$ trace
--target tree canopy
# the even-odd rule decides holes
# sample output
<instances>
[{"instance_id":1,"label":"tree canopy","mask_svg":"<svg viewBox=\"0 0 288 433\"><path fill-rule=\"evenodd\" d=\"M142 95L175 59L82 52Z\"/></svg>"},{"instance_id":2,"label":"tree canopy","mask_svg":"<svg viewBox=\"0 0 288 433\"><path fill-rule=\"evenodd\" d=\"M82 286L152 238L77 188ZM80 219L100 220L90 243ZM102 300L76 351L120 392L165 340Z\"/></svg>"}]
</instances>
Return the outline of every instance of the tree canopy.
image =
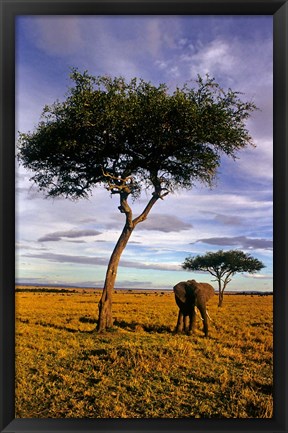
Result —
<instances>
[{"instance_id":1,"label":"tree canopy","mask_svg":"<svg viewBox=\"0 0 288 433\"><path fill-rule=\"evenodd\" d=\"M245 121L256 107L252 102L242 102L238 94L230 89L226 92L212 79L207 76L205 80L198 76L195 89L187 84L171 93L165 84L155 86L142 80L133 79L127 84L123 78L94 77L85 72L81 74L74 68L70 76L74 84L69 90L65 102L56 101L53 105L44 107L42 119L33 133L21 133L19 143L19 157L23 165L35 173L32 178L41 189L46 190L48 196L64 196L76 199L85 196L98 184L103 184L113 193L118 193L124 190L136 198L142 189L151 187L165 192L172 191L176 188L190 188L197 180L211 185L220 162L220 157L222 153L235 158L237 151L253 142L245 126Z\"/></svg>"},{"instance_id":2,"label":"tree canopy","mask_svg":"<svg viewBox=\"0 0 288 433\"><path fill-rule=\"evenodd\" d=\"M103 185L110 193L119 195L120 204L118 208L126 217L125 225L111 256L107 269L102 297L99 306L99 318L97 328L99 332L112 325L112 295L120 257L136 225L145 220L155 203L177 188L190 188L198 181L211 186L215 178L222 154L235 159L238 151L253 143L244 123L256 108L252 102L243 102L238 93L229 89L225 91L209 75L204 79L198 76L194 88L189 83L171 92L165 84L156 85L134 78L127 83L123 77L94 76L72 69L71 76L73 84L69 89L65 99L44 108L41 120L33 132L19 134L18 157L23 166L33 171L32 179L48 197L62 196L73 199L88 197L96 186ZM151 196L142 213L134 217L127 198L137 199L143 190L150 190Z\"/></svg>"},{"instance_id":3,"label":"tree canopy","mask_svg":"<svg viewBox=\"0 0 288 433\"><path fill-rule=\"evenodd\" d=\"M237 273L255 273L265 267L263 263L256 258L239 250L232 250L226 251L220 250L216 252L208 252L202 256L200 255L187 257L182 265L183 269L208 272L215 277L218 283L219 293L219 306L221 306L223 302L223 297L224 291L227 285L231 280L231 277Z\"/></svg>"}]
</instances>

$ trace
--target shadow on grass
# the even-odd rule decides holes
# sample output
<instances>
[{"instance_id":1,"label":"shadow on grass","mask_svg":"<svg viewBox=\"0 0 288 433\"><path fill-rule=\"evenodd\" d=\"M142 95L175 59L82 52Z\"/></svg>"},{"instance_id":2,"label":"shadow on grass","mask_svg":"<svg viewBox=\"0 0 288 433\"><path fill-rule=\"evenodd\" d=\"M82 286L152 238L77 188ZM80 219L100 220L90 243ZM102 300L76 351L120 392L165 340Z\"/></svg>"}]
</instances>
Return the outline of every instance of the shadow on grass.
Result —
<instances>
[{"instance_id":1,"label":"shadow on grass","mask_svg":"<svg viewBox=\"0 0 288 433\"><path fill-rule=\"evenodd\" d=\"M163 325L145 325L132 321L133 322L129 322L122 320L115 320L114 322L114 326L123 329L133 332L142 331L150 333L172 333L172 331L170 327Z\"/></svg>"},{"instance_id":2,"label":"shadow on grass","mask_svg":"<svg viewBox=\"0 0 288 433\"><path fill-rule=\"evenodd\" d=\"M106 362L109 358L109 351L108 349L100 348L99 349L85 350L83 350L81 359L83 360L87 360L91 358L92 357L96 357L102 360L106 360Z\"/></svg>"},{"instance_id":3,"label":"shadow on grass","mask_svg":"<svg viewBox=\"0 0 288 433\"><path fill-rule=\"evenodd\" d=\"M176 335L174 334L191 336L184 332L176 333L174 329L168 326L164 325L145 325L135 322L136 321L129 322L122 320L115 320L112 329L108 329L103 333L113 333L117 332L117 327L131 332L142 332L164 334L166 333ZM42 322L42 321L35 322L35 324L40 326L73 333L92 334L96 332L97 319L90 318L85 316L79 317L79 322L82 323L94 324L95 328L89 330L85 330L77 329L67 326L63 325L58 325L51 323ZM216 338L209 335L208 338L203 335L196 333L191 335L198 338L201 337L213 340L217 340Z\"/></svg>"},{"instance_id":4,"label":"shadow on grass","mask_svg":"<svg viewBox=\"0 0 288 433\"><path fill-rule=\"evenodd\" d=\"M128 322L124 320L114 320L113 327L116 327L127 330L132 332L143 331L151 333L170 333L172 332L170 328L170 327L162 325L145 325L138 323L134 321L130 322ZM97 319L93 319L86 316L83 316L78 319L82 323L97 324Z\"/></svg>"},{"instance_id":5,"label":"shadow on grass","mask_svg":"<svg viewBox=\"0 0 288 433\"><path fill-rule=\"evenodd\" d=\"M95 319L85 316L83 316L79 318L79 321L82 323L97 324L97 319Z\"/></svg>"},{"instance_id":6,"label":"shadow on grass","mask_svg":"<svg viewBox=\"0 0 288 433\"><path fill-rule=\"evenodd\" d=\"M122 320L115 320L112 328L105 332L116 332L118 327L119 328L132 332L142 332L164 334L164 333L171 334L176 334L175 329L165 325L150 324L152 325L141 324L135 321L129 322ZM95 328L88 330L82 330L63 325L57 325L52 323L48 323L41 321L35 322L35 324L45 327L64 331L72 333L78 333L91 334L96 332L97 319L90 318L86 316L79 317L79 322L82 323L91 324L95 325ZM198 333L191 336L201 337ZM184 331L179 334L187 335ZM210 336L209 336L210 339L216 339ZM204 339L204 334L202 336Z\"/></svg>"},{"instance_id":7,"label":"shadow on grass","mask_svg":"<svg viewBox=\"0 0 288 433\"><path fill-rule=\"evenodd\" d=\"M95 331L95 329L89 330L83 330L71 328L66 326L56 325L51 323L39 322L35 322L36 325L39 325L43 327L52 328L58 330L65 331L71 333L86 333L84 334L94 333Z\"/></svg>"},{"instance_id":8,"label":"shadow on grass","mask_svg":"<svg viewBox=\"0 0 288 433\"><path fill-rule=\"evenodd\" d=\"M252 383L252 387L257 390L259 390L262 394L271 395L273 394L273 385L269 384L262 384L262 383L255 380Z\"/></svg>"}]
</instances>

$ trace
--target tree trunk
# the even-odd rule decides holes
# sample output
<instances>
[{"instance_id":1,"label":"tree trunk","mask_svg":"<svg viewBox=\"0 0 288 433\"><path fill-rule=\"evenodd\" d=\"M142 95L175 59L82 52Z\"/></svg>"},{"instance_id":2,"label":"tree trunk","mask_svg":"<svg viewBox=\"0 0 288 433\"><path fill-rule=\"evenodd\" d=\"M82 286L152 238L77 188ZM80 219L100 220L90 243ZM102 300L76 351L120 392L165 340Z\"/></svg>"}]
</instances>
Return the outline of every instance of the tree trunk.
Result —
<instances>
[{"instance_id":1,"label":"tree trunk","mask_svg":"<svg viewBox=\"0 0 288 433\"><path fill-rule=\"evenodd\" d=\"M218 307L221 307L223 305L224 291L227 285L231 280L228 278L230 274L225 278L222 288L221 285L221 281L219 284L219 300Z\"/></svg>"},{"instance_id":2,"label":"tree trunk","mask_svg":"<svg viewBox=\"0 0 288 433\"><path fill-rule=\"evenodd\" d=\"M121 213L125 213L126 217L126 223L111 256L108 266L102 295L98 306L99 310L99 313L97 325L97 331L102 332L107 328L111 328L113 325L112 310L112 295L114 288L120 258L136 225L146 219L150 211L159 198L162 198L168 194L168 191L161 194L162 188L156 185L154 193L142 213L136 218L132 219L132 212L127 202L128 197L130 192L124 189L119 192L120 196L120 204L119 209ZM119 191L121 187L118 185Z\"/></svg>"},{"instance_id":3,"label":"tree trunk","mask_svg":"<svg viewBox=\"0 0 288 433\"><path fill-rule=\"evenodd\" d=\"M112 294L117 274L118 265L120 260L121 255L126 246L129 239L134 229L135 225L130 225L126 223L123 230L113 251L108 265L104 286L101 298L98 306L99 312L97 327L97 331L100 332L104 331L106 328L110 328L113 326L112 309Z\"/></svg>"},{"instance_id":4,"label":"tree trunk","mask_svg":"<svg viewBox=\"0 0 288 433\"><path fill-rule=\"evenodd\" d=\"M218 307L221 307L223 303L224 289L224 287L222 287L221 276L218 275L217 277L218 279L219 298L218 303Z\"/></svg>"},{"instance_id":5,"label":"tree trunk","mask_svg":"<svg viewBox=\"0 0 288 433\"><path fill-rule=\"evenodd\" d=\"M219 290L219 298L218 307L221 307L223 303L223 298L224 296L223 291Z\"/></svg>"}]
</instances>

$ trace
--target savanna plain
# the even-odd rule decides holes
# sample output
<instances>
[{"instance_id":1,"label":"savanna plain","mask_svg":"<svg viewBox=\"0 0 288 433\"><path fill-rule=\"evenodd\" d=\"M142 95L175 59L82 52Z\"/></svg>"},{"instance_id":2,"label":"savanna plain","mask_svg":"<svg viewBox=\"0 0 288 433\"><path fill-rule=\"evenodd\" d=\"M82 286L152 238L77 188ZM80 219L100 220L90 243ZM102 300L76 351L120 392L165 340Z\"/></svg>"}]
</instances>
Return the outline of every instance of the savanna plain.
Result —
<instances>
[{"instance_id":1,"label":"savanna plain","mask_svg":"<svg viewBox=\"0 0 288 433\"><path fill-rule=\"evenodd\" d=\"M16 287L16 418L271 418L273 414L272 380L273 358L273 296L225 294L222 308L217 307L217 295L209 303L209 338L204 337L201 318L197 316L196 329L192 336L174 334L178 311L172 292L120 290L113 292L114 327L101 335L95 332L101 290Z\"/></svg>"}]
</instances>

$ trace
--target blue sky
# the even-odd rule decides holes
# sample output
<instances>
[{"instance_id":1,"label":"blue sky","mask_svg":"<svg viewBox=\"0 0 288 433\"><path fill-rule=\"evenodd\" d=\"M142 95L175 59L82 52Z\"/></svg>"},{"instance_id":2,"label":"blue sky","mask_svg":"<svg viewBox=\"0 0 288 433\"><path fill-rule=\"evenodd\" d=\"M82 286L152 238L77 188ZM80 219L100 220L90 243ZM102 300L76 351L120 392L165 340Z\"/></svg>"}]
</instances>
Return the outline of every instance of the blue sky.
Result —
<instances>
[{"instance_id":1,"label":"blue sky","mask_svg":"<svg viewBox=\"0 0 288 433\"><path fill-rule=\"evenodd\" d=\"M273 278L272 261L273 253L272 246L273 204L272 189L273 133L272 16L46 16L18 16L16 24L16 128L22 132L32 131L39 121L44 105L53 103L56 99L63 100L68 89L70 67L76 67L81 71L87 70L92 75L123 76L127 79L138 77L156 84L165 83L172 89L207 73L214 77L224 88L244 92L243 99L253 100L260 109L248 120L247 125L256 145L239 152L236 162L224 157L218 173L217 183L212 190L199 185L190 191L185 190L169 195L155 205L146 221L137 226L120 262L116 287L154 289L172 288L179 281L194 278L199 281L212 282L210 274L182 271L181 264L187 256L222 249L240 249L263 261L266 267L256 275L236 275L228 287L232 290L272 290ZM117 197L111 198L106 190L97 188L90 199L74 202L64 199L46 200L29 180L32 174L17 166L16 222L17 250L16 275L17 283L62 284L102 287L109 258L124 223L124 217L118 210ZM142 211L149 198L143 194L132 206L135 215Z\"/></svg>"}]
</instances>

